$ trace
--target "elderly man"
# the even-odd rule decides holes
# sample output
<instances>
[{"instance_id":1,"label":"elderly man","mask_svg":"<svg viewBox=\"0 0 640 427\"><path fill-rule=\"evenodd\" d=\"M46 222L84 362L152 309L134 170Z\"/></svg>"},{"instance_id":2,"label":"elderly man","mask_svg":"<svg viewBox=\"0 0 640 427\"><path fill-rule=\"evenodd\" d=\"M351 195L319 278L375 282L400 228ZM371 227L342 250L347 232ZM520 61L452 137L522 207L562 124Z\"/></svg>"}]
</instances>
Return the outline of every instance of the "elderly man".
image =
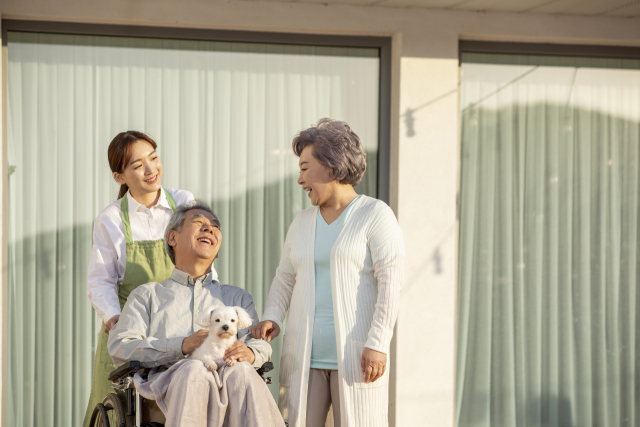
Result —
<instances>
[{"instance_id":1,"label":"elderly man","mask_svg":"<svg viewBox=\"0 0 640 427\"><path fill-rule=\"evenodd\" d=\"M144 398L155 400L166 417L166 425L179 427L259 426L284 426L284 422L268 389L254 369L270 359L271 347L264 341L251 338L246 329L238 331L238 340L225 354L224 358L239 361L233 367L223 366L216 371L209 371L200 360L185 359L207 339L209 331L198 327L196 321L200 312L213 305L240 306L252 317L253 324L259 322L252 296L240 288L221 284L211 278L211 266L221 246L220 222L207 205L199 201L177 207L168 225L165 234L165 247L175 266L172 275L161 283L150 283L140 286L130 294L118 322L109 335L108 351L117 366L131 360L139 360L143 367L152 368L145 383L136 377L136 384Z\"/></svg>"}]
</instances>

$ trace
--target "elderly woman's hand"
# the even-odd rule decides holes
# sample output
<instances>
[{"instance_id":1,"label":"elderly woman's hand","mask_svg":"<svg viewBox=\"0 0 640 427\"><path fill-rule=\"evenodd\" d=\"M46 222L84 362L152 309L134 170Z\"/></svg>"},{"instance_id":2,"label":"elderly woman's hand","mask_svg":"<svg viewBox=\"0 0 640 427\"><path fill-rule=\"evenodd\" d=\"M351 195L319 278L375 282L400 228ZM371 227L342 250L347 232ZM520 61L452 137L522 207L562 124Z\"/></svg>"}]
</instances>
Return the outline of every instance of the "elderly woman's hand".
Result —
<instances>
[{"instance_id":1,"label":"elderly woman's hand","mask_svg":"<svg viewBox=\"0 0 640 427\"><path fill-rule=\"evenodd\" d=\"M362 355L361 364L365 379L365 383L374 382L382 376L386 370L387 356L385 353L380 352L365 347Z\"/></svg>"},{"instance_id":2,"label":"elderly woman's hand","mask_svg":"<svg viewBox=\"0 0 640 427\"><path fill-rule=\"evenodd\" d=\"M274 322L267 320L260 322L250 328L249 327L249 331L255 339L263 339L266 335L266 341L269 342L278 336L280 332L280 327Z\"/></svg>"}]
</instances>

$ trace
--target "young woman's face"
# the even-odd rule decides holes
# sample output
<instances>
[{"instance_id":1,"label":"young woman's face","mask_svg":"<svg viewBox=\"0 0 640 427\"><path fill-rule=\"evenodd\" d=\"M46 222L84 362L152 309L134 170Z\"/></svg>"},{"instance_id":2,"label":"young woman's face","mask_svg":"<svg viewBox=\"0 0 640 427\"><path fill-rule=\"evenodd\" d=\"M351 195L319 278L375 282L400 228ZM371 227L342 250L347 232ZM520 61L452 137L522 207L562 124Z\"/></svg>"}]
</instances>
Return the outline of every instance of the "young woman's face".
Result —
<instances>
[{"instance_id":1,"label":"young woman's face","mask_svg":"<svg viewBox=\"0 0 640 427\"><path fill-rule=\"evenodd\" d=\"M123 173L114 172L114 177L119 184L127 184L133 197L158 191L161 187L162 169L162 163L158 155L152 145L145 141L139 140L132 145L131 150L131 157L128 163L123 167Z\"/></svg>"},{"instance_id":2,"label":"young woman's face","mask_svg":"<svg viewBox=\"0 0 640 427\"><path fill-rule=\"evenodd\" d=\"M321 206L330 198L334 191L336 182L331 175L331 169L321 164L313 155L313 145L305 147L300 155L299 168L300 166L300 174L297 182L307 192L313 206Z\"/></svg>"}]
</instances>

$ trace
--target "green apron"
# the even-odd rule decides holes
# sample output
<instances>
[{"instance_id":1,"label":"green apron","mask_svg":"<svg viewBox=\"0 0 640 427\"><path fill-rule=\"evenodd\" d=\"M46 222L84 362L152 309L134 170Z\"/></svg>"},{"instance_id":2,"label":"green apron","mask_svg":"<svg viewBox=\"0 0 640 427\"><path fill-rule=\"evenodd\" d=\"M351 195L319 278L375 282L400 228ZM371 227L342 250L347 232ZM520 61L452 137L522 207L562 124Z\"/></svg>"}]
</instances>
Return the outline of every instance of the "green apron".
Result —
<instances>
[{"instance_id":1,"label":"green apron","mask_svg":"<svg viewBox=\"0 0 640 427\"><path fill-rule=\"evenodd\" d=\"M121 310L123 308L130 293L140 285L151 282L160 282L171 276L174 266L165 249L164 240L157 240L133 241L132 237L128 206L128 199L126 194L121 200L121 215L124 226L124 231L126 242L126 262L125 273L121 283L118 288L118 293ZM83 426L88 427L93 410L97 403L101 403L106 395L113 392L108 376L116 368L108 352L107 344L108 336L104 331L104 323L103 323L96 352L91 392ZM165 195L173 212L176 208L175 201L169 192L165 190Z\"/></svg>"}]
</instances>

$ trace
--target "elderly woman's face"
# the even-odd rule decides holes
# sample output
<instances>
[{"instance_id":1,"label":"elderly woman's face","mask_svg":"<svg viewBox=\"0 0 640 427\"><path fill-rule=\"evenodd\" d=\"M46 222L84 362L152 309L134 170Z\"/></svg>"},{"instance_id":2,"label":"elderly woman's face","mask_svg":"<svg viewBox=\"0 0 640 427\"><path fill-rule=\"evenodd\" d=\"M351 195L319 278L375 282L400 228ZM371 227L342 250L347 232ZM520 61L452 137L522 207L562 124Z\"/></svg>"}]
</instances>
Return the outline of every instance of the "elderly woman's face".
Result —
<instances>
[{"instance_id":1,"label":"elderly woman's face","mask_svg":"<svg viewBox=\"0 0 640 427\"><path fill-rule=\"evenodd\" d=\"M305 147L301 154L299 163L300 171L298 182L308 194L313 206L321 206L325 201L329 199L334 189L336 182L331 175L331 169L318 162L313 155L313 145Z\"/></svg>"}]
</instances>

